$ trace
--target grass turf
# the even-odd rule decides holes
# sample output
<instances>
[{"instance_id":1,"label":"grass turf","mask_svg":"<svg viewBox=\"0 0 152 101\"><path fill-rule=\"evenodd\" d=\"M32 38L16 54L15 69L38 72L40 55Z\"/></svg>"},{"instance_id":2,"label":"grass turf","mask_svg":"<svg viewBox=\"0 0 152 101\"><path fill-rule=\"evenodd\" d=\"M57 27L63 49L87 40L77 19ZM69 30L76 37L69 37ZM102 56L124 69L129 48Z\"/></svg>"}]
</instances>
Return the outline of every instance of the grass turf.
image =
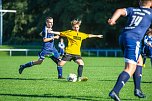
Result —
<instances>
[{"instance_id":1,"label":"grass turf","mask_svg":"<svg viewBox=\"0 0 152 101\"><path fill-rule=\"evenodd\" d=\"M28 62L32 60L36 60L38 58L35 56L11 56L13 57L5 56L0 56L0 64L1 62L0 69L0 101L79 101L77 100L84 101L112 101L108 96L109 91L112 89L120 72L123 70L124 62L123 58L99 57L83 57L85 64L83 75L88 77L90 79L86 82L67 82L66 79L62 79L62 80L57 79L57 72L55 63L51 60L47 58L41 65L35 66L34 67L25 69L21 75L18 72L19 65ZM143 69L143 73L142 84L141 82L143 92L148 96L144 99L140 99L140 100L141 101L151 101L152 97L152 67L150 67L150 60L148 59L146 63L146 67ZM135 97L133 93L134 86L132 78L127 83L123 89L121 90L120 95L121 100L132 101L138 101L139 99L140 98ZM70 72L71 73L76 73L77 75L77 65L73 62L67 62L67 63L63 68L63 74L65 78Z\"/></svg>"}]
</instances>

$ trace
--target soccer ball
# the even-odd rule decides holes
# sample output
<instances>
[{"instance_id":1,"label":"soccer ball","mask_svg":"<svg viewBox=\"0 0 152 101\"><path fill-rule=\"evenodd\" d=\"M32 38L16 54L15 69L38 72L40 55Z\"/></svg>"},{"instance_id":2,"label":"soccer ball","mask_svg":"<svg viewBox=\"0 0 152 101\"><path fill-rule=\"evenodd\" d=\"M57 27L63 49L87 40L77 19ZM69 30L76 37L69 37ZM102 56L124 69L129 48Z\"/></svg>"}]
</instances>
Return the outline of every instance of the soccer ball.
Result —
<instances>
[{"instance_id":1,"label":"soccer ball","mask_svg":"<svg viewBox=\"0 0 152 101\"><path fill-rule=\"evenodd\" d=\"M76 82L77 80L77 75L73 73L70 73L67 77L67 81L72 82Z\"/></svg>"}]
</instances>

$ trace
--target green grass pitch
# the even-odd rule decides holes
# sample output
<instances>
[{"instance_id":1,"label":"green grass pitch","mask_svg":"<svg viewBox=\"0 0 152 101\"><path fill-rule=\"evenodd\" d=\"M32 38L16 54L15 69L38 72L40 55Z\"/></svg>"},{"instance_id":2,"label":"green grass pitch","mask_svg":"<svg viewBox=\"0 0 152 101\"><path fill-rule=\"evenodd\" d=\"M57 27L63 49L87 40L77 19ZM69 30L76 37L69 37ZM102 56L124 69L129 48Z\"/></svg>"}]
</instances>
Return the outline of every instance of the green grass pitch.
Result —
<instances>
[{"instance_id":1,"label":"green grass pitch","mask_svg":"<svg viewBox=\"0 0 152 101\"><path fill-rule=\"evenodd\" d=\"M55 63L51 60L47 58L41 65L35 66L34 67L25 69L21 75L18 72L19 65L28 62L32 60L36 60L38 58L35 56L0 56L0 101L112 101L108 96L109 91L112 89L120 72L123 70L124 62L123 58L101 57L83 57L85 64L83 75L88 77L90 79L86 82L67 82L66 79L60 80L57 79L57 72ZM150 61L151 60L147 59L146 66L143 70L142 84L141 82L143 92L148 96L144 99L140 99L134 96L133 92L134 86L132 78L127 83L120 93L120 97L122 101L152 101L152 68L150 65ZM70 73L76 73L77 75L77 65L73 62L67 62L65 66L63 68L63 74L65 78Z\"/></svg>"}]
</instances>

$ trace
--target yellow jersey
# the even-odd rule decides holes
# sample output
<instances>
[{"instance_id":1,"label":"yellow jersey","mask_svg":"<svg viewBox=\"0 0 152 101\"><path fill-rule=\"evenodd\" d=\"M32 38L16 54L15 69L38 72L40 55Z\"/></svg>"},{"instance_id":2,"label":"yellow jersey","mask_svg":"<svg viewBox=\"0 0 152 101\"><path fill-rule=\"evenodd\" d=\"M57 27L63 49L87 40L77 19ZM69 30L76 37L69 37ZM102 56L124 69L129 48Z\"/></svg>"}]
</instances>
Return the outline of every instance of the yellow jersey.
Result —
<instances>
[{"instance_id":1,"label":"yellow jersey","mask_svg":"<svg viewBox=\"0 0 152 101\"><path fill-rule=\"evenodd\" d=\"M66 47L65 52L69 54L80 55L81 55L81 51L80 51L82 40L83 40L89 37L89 34L84 33L80 32L77 32L73 30L69 30L61 32L61 34L60 35L64 37L67 37L68 42L68 46Z\"/></svg>"}]
</instances>

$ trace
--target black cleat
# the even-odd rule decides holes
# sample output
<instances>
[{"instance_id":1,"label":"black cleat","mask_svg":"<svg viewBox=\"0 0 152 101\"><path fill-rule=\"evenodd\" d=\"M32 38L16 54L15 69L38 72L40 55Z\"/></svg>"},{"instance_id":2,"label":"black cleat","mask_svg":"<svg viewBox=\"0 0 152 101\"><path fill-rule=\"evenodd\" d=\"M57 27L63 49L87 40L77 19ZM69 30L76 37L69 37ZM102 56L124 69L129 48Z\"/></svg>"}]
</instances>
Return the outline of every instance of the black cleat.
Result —
<instances>
[{"instance_id":1,"label":"black cleat","mask_svg":"<svg viewBox=\"0 0 152 101\"><path fill-rule=\"evenodd\" d=\"M115 100L113 101L121 101L119 97L119 95L118 95L113 91L112 90L109 94L109 96L113 99Z\"/></svg>"},{"instance_id":2,"label":"black cleat","mask_svg":"<svg viewBox=\"0 0 152 101\"><path fill-rule=\"evenodd\" d=\"M134 91L134 95L140 98L145 98L146 97L144 93L143 95L143 92L139 89L135 89Z\"/></svg>"},{"instance_id":3,"label":"black cleat","mask_svg":"<svg viewBox=\"0 0 152 101\"><path fill-rule=\"evenodd\" d=\"M19 72L19 74L23 74L22 73L25 68L24 69L23 65L20 65Z\"/></svg>"}]
</instances>

